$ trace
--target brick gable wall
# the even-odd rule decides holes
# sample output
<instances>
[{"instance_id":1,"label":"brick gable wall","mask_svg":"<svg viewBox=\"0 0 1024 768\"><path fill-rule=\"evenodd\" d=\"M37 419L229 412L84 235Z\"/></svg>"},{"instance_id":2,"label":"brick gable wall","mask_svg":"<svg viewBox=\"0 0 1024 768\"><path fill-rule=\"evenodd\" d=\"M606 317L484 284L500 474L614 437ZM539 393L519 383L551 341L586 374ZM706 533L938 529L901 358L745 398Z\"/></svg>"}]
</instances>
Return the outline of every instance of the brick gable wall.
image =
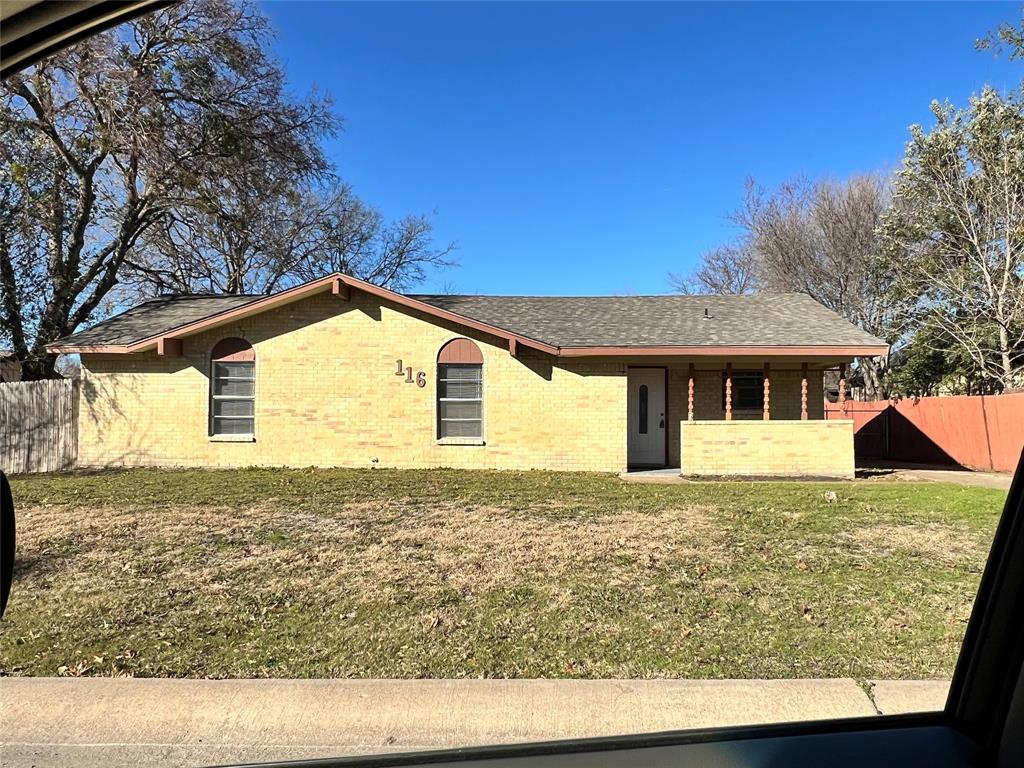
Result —
<instances>
[{"instance_id":1,"label":"brick gable wall","mask_svg":"<svg viewBox=\"0 0 1024 768\"><path fill-rule=\"evenodd\" d=\"M441 322L354 291L347 302L326 292L183 341L183 356L83 354L79 464L86 465L441 467L618 471L626 467L626 366L611 362L558 362L520 346L518 359L510 356L505 341ZM474 339L484 355L484 445L444 445L436 440L436 356L443 343L460 336ZM256 350L256 439L247 443L218 442L208 437L209 353L216 342L231 335L246 338ZM397 359L426 377L425 387L408 384L395 373Z\"/></svg>"}]
</instances>

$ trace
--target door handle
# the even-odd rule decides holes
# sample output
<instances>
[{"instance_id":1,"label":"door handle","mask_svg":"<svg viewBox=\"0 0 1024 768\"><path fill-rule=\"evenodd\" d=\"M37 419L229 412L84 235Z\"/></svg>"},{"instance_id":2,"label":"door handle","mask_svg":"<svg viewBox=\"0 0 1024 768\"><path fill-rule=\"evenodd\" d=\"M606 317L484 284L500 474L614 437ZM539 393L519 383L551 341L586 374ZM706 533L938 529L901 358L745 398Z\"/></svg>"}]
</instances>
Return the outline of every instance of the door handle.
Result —
<instances>
[{"instance_id":1,"label":"door handle","mask_svg":"<svg viewBox=\"0 0 1024 768\"><path fill-rule=\"evenodd\" d=\"M664 429L665 425L664 414L661 414L661 419L659 424L659 428Z\"/></svg>"}]
</instances>

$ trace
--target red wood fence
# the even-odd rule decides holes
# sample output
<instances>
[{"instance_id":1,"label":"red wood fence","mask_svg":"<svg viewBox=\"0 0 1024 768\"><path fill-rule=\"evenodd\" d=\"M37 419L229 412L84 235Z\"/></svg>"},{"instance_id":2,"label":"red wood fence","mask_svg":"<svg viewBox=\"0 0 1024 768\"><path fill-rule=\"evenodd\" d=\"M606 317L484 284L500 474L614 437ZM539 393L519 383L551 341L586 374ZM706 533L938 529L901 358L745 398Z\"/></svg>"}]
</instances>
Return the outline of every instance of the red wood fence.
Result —
<instances>
[{"instance_id":1,"label":"red wood fence","mask_svg":"<svg viewBox=\"0 0 1024 768\"><path fill-rule=\"evenodd\" d=\"M851 418L854 422L857 460L884 459L907 462L958 465L984 470L1011 471L1015 469L1024 449L1024 392L990 396L946 396L903 399L899 401L825 403L826 418Z\"/></svg>"}]
</instances>

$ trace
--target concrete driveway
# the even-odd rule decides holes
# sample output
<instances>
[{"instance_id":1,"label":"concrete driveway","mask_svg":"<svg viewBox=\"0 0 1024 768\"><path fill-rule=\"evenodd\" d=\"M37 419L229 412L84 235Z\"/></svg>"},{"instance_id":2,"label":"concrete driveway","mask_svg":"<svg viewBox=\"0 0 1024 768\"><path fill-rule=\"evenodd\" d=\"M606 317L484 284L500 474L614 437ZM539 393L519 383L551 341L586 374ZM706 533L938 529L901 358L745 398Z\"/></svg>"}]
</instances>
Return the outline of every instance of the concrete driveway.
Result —
<instances>
[{"instance_id":1,"label":"concrete driveway","mask_svg":"<svg viewBox=\"0 0 1024 768\"><path fill-rule=\"evenodd\" d=\"M953 483L968 486L991 488L1008 492L1013 476L1009 473L979 472L981 471L904 468L895 470L898 477L907 480Z\"/></svg>"},{"instance_id":2,"label":"concrete driveway","mask_svg":"<svg viewBox=\"0 0 1024 768\"><path fill-rule=\"evenodd\" d=\"M942 709L949 681L876 682L868 685L871 695L853 680L686 681L682 680L224 680L0 678L0 764L12 768L150 766L188 766L394 752L771 722L862 716Z\"/></svg>"},{"instance_id":3,"label":"concrete driveway","mask_svg":"<svg viewBox=\"0 0 1024 768\"><path fill-rule=\"evenodd\" d=\"M857 467L857 481L879 482L894 481L939 482L997 489L1008 492L1012 479L1012 473L986 472L927 465L872 464ZM644 470L619 473L619 478L624 481L633 483L678 484L698 482L708 482L681 477L679 468ZM785 478L778 478L767 482L788 480ZM811 482L833 482L813 480Z\"/></svg>"}]
</instances>

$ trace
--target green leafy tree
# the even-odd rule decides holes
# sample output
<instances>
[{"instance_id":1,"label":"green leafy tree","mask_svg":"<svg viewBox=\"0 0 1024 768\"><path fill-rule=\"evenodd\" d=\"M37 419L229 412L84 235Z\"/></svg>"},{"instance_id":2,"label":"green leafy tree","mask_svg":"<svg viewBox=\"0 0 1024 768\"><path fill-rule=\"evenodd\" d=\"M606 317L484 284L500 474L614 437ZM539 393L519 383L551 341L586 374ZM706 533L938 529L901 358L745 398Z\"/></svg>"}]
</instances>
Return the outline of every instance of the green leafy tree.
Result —
<instances>
[{"instance_id":1,"label":"green leafy tree","mask_svg":"<svg viewBox=\"0 0 1024 768\"><path fill-rule=\"evenodd\" d=\"M999 390L1021 386L1024 345L1024 117L1019 92L1003 95L988 86L963 109L933 102L932 109L937 123L929 130L913 125L902 168L897 172L894 184L894 206L887 212L881 230L897 285L908 294L918 296L916 315L936 327L940 339L953 343L972 364L978 375Z\"/></svg>"},{"instance_id":2,"label":"green leafy tree","mask_svg":"<svg viewBox=\"0 0 1024 768\"><path fill-rule=\"evenodd\" d=\"M960 346L942 332L933 324L927 322L913 334L908 342L893 353L886 379L886 387L890 396L922 396L946 394L991 394L999 391L992 381L979 375L976 367Z\"/></svg>"}]
</instances>

